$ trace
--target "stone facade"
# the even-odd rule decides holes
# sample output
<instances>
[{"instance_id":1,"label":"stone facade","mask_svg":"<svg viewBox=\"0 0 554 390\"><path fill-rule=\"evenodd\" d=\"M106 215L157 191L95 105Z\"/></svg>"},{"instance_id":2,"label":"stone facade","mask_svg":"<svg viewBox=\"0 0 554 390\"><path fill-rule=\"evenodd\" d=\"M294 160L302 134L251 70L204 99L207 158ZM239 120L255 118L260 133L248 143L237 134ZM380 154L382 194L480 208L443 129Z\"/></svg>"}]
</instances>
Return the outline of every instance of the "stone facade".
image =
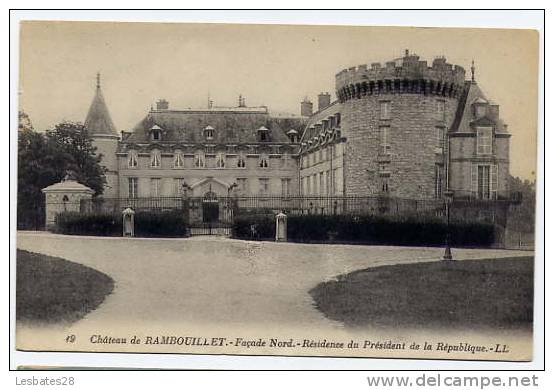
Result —
<instances>
[{"instance_id":1,"label":"stone facade","mask_svg":"<svg viewBox=\"0 0 554 390\"><path fill-rule=\"evenodd\" d=\"M91 199L94 192L93 190L73 180L69 179L42 189L42 191L45 195L45 212L46 216L45 221L46 228L52 228L55 224L56 215L62 212L68 211L79 212L81 211L81 200L86 199Z\"/></svg>"},{"instance_id":2,"label":"stone facade","mask_svg":"<svg viewBox=\"0 0 554 390\"><path fill-rule=\"evenodd\" d=\"M436 58L430 67L417 56L407 52L404 57L387 62L385 66L375 63L346 69L336 74L336 87L337 101L312 115L301 140L300 161L301 192L306 195L346 195L389 196L417 199L441 198L447 189L454 192L456 198L496 199L508 196L507 182L509 174L509 135L499 115L499 107L487 100L475 81L473 66L471 81L465 81L465 71L461 66L448 64L444 58ZM327 175L330 155L334 159L332 165L343 169L332 173L331 188L321 189L321 185L313 185L313 178ZM336 154L323 153L326 159L322 164L319 158L326 149L339 150ZM315 159L319 168L310 163Z\"/></svg>"},{"instance_id":3,"label":"stone facade","mask_svg":"<svg viewBox=\"0 0 554 390\"><path fill-rule=\"evenodd\" d=\"M444 58L436 58L430 66L416 55L406 52L404 57L381 64L362 65L343 70L335 76L337 100L331 102L330 93L321 93L318 97L318 111L314 113L311 101L307 97L301 103L301 116L294 118L272 117L266 107L247 107L242 96L237 107L210 107L203 109L173 110L166 100L160 100L131 131L118 134L110 118L98 81L96 94L85 123L107 169L107 186L104 197L140 197L181 196L185 190L191 196L203 196L210 192L222 197L227 195L384 196L425 199L441 198L447 189L454 192L455 197L490 199L506 197L509 172L509 134L499 115L499 106L487 100L475 81L473 66L471 80L466 80L464 67L448 64Z\"/></svg>"}]
</instances>

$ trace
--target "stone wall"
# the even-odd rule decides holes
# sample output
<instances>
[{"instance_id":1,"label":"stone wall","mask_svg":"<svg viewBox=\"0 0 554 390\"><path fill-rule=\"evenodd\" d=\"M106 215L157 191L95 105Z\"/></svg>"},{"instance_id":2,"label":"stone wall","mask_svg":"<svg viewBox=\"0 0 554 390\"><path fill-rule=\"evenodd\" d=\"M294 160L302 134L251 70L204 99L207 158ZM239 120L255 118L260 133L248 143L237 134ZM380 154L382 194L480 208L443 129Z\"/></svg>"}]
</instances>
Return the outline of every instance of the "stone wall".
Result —
<instances>
[{"instance_id":1,"label":"stone wall","mask_svg":"<svg viewBox=\"0 0 554 390\"><path fill-rule=\"evenodd\" d=\"M345 184L346 194L367 195L375 195L383 192L383 180L388 180L388 194L392 196L415 198L433 198L435 194L435 164L443 162L443 150L437 149L437 128L448 129L454 118L458 103L457 99L431 95L409 94L382 94L362 97L345 101L342 111L342 136L346 138L345 163ZM380 130L381 126L389 126L390 153L386 155L380 152ZM380 105L382 101L390 101L390 120L380 119ZM437 116L437 105L439 100L445 102L445 114L443 118Z\"/></svg>"}]
</instances>

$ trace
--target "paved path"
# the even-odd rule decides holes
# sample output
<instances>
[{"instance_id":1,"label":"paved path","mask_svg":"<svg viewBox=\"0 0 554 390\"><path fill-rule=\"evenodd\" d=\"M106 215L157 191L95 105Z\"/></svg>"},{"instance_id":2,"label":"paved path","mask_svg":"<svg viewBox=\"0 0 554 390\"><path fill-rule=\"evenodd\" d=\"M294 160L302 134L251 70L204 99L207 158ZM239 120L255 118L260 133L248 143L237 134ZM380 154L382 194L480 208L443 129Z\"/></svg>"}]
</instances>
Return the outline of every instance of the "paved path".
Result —
<instances>
[{"instance_id":1,"label":"paved path","mask_svg":"<svg viewBox=\"0 0 554 390\"><path fill-rule=\"evenodd\" d=\"M93 322L111 321L140 323L150 321L210 324L223 322L230 325L249 324L255 323L266 326L301 325L307 327L340 326L326 318L315 309L308 291L321 282L354 270L388 264L439 260L442 254L442 248L421 248L376 246L320 245L241 241L215 237L198 237L190 239L134 239L64 236L45 233L18 232L17 248L59 257L86 265L105 273L115 280L115 290L99 308L85 317L82 321ZM529 252L494 250L453 249L455 259L529 255Z\"/></svg>"}]
</instances>

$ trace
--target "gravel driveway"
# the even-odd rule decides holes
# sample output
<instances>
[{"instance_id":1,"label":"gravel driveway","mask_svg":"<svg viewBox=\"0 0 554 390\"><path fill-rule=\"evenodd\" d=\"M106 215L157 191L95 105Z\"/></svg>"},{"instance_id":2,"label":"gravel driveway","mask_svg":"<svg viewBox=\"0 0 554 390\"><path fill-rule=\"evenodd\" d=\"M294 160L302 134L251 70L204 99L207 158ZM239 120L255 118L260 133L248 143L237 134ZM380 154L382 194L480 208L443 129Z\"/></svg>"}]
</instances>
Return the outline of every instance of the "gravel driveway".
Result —
<instances>
[{"instance_id":1,"label":"gravel driveway","mask_svg":"<svg viewBox=\"0 0 554 390\"><path fill-rule=\"evenodd\" d=\"M134 239L67 236L32 232L18 232L17 248L59 257L86 265L105 273L115 280L115 291L94 311L78 322L64 329L64 334L85 329L99 332L107 324L120 329L148 326L148 330L187 329L221 329L252 330L254 326L267 332L278 332L284 329L301 329L306 332L319 331L341 331L342 325L327 319L314 306L308 291L320 282L357 269L389 264L438 260L442 255L442 248L420 248L377 246L321 245L242 241L216 237L199 237L188 239ZM455 259L467 259L529 255L528 251L453 249ZM33 329L17 329L20 334Z\"/></svg>"}]
</instances>

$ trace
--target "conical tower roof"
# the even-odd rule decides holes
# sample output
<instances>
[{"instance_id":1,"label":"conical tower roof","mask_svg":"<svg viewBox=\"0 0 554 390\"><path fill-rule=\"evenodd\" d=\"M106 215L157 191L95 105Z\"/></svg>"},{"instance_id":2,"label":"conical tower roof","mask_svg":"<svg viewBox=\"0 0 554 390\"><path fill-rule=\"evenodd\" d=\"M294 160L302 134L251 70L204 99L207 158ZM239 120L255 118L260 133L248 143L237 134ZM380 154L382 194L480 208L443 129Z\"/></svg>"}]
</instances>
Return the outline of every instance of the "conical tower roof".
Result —
<instances>
[{"instance_id":1,"label":"conical tower roof","mask_svg":"<svg viewBox=\"0 0 554 390\"><path fill-rule=\"evenodd\" d=\"M100 81L100 75L98 72L97 79L96 92L85 121L85 127L87 128L91 135L112 135L117 136L118 134L111 118L101 90Z\"/></svg>"}]
</instances>

